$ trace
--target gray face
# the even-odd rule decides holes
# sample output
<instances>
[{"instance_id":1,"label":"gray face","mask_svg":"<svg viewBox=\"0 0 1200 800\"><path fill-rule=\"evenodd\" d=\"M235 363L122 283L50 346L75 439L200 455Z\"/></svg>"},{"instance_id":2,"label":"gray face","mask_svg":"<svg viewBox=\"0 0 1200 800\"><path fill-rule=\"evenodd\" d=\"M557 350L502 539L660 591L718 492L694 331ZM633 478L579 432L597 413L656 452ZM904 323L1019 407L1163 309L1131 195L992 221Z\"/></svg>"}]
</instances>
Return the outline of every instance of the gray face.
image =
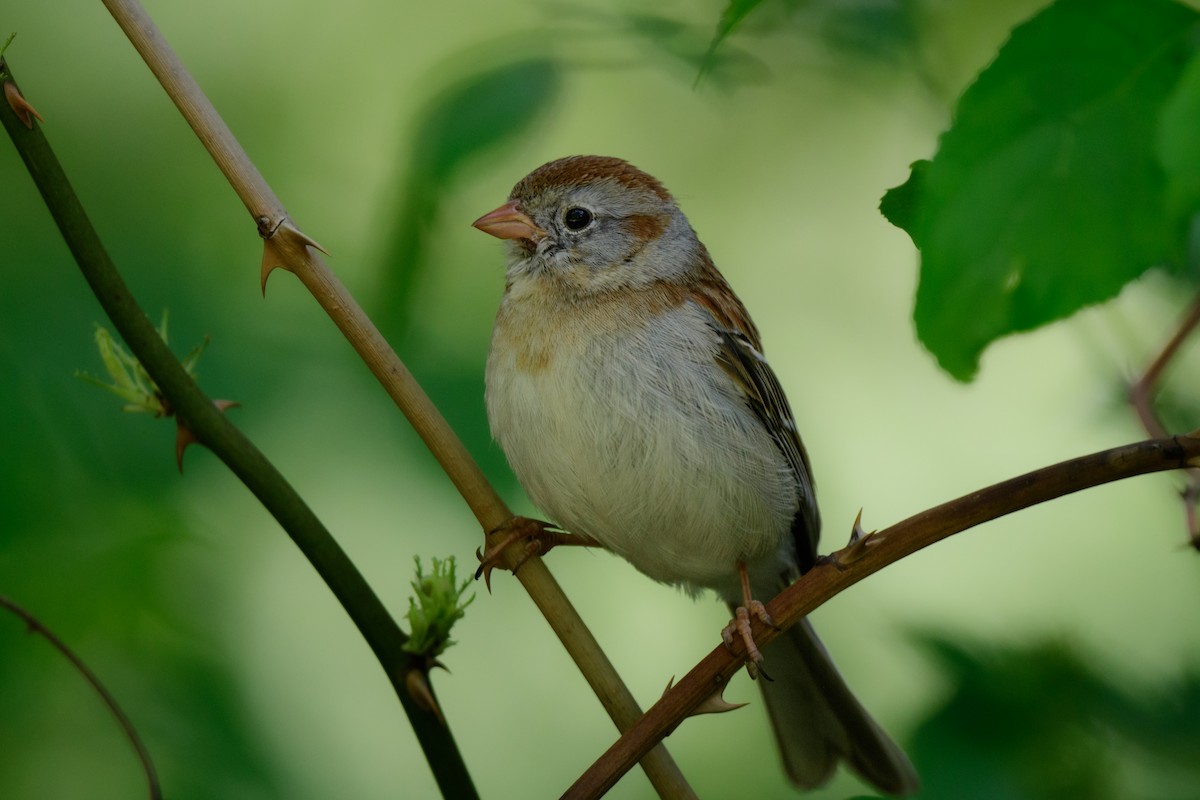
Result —
<instances>
[{"instance_id":1,"label":"gray face","mask_svg":"<svg viewBox=\"0 0 1200 800\"><path fill-rule=\"evenodd\" d=\"M591 294L622 288L635 288L684 271L699 246L685 218L672 201L647 187L632 187L614 178L598 178L577 186L544 186L539 189L519 184L512 198L547 236L536 243L528 239L513 240L513 259L509 278L529 273L551 274L581 292Z\"/></svg>"}]
</instances>

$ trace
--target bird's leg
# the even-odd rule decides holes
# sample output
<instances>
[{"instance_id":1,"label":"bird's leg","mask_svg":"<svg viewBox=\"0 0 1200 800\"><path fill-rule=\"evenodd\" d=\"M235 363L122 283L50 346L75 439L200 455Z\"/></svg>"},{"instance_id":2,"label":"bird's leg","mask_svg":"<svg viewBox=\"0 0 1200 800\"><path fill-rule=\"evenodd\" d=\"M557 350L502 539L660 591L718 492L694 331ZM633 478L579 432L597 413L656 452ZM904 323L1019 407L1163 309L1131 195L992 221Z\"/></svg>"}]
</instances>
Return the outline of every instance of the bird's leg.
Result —
<instances>
[{"instance_id":1,"label":"bird's leg","mask_svg":"<svg viewBox=\"0 0 1200 800\"><path fill-rule=\"evenodd\" d=\"M523 550L510 570L514 573L530 558L536 555L544 555L555 546L566 545L596 547L601 546L599 542L585 535L569 534L552 528L548 522L517 516L511 518L497 528L488 533L486 539L486 551L477 550L476 555L481 563L475 574L476 579L483 577L490 593L490 575L493 569L501 567L502 553L508 548L523 540Z\"/></svg>"},{"instance_id":2,"label":"bird's leg","mask_svg":"<svg viewBox=\"0 0 1200 800\"><path fill-rule=\"evenodd\" d=\"M744 562L740 560L737 565L742 587L743 603L734 610L734 618L722 631L722 638L727 648L732 652L735 639L740 638L745 648L746 664L747 670L753 680L761 675L769 681L770 678L762 668L764 659L753 638L751 627L751 615L767 626L776 627L762 602L753 598L748 571Z\"/></svg>"}]
</instances>

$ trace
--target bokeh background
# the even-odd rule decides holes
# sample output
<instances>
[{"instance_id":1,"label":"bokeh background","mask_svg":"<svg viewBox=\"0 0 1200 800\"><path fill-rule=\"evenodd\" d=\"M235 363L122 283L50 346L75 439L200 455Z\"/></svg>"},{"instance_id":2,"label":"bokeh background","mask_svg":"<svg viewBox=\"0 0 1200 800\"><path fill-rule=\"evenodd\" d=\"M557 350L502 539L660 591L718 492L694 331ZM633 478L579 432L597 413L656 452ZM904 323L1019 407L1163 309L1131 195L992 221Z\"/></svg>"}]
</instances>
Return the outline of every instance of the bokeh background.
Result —
<instances>
[{"instance_id":1,"label":"bokeh background","mask_svg":"<svg viewBox=\"0 0 1200 800\"><path fill-rule=\"evenodd\" d=\"M974 384L951 382L914 338L910 318L918 254L876 211L879 197L933 150L956 96L1038 1L821 0L762 3L696 81L723 3L523 2L390 3L379 0L214 0L202 5L146 0L146 6L302 228L332 252L331 264L380 325L514 507L534 514L485 430L482 373L492 315L502 290L502 246L468 227L537 164L573 152L622 155L668 185L762 329L768 355L790 397L817 472L827 548L841 545L860 506L870 529L1031 468L1142 437L1122 390L1170 333L1190 291L1153 274L1101 309L992 347ZM194 447L182 478L173 466L173 424L119 412L120 401L73 376L103 371L91 335L103 320L11 146L0 146L0 591L31 610L88 660L141 730L171 798L433 798L437 790L386 679L340 608L276 524L210 454ZM891 567L819 609L813 620L853 687L913 755L931 797L1198 797L1200 563L1186 545L1177 478L1156 475L1090 491L970 531ZM243 208L99 2L6 0L0 32L18 31L9 61L114 258L151 316L168 307L176 352L212 337L199 371L206 392L242 403L231 415L313 505L397 616L406 610L413 556L455 556L468 572L481 536L470 514L401 416L295 279L276 272L264 302L258 290L259 241ZM614 740L612 725L516 582L500 574L462 620L435 686L478 787L487 798L555 797ZM0 615L0 798L131 798L145 791L131 748L79 676L16 618ZM710 598L694 602L603 553L555 551L549 563L643 705L714 647L726 611ZM789 797L756 688L740 675L725 696L752 704L737 713L688 721L666 743L702 797ZM1195 353L1185 350L1167 394L1179 430L1197 426ZM843 774L817 797L850 797L867 790ZM654 796L636 770L610 796Z\"/></svg>"}]
</instances>

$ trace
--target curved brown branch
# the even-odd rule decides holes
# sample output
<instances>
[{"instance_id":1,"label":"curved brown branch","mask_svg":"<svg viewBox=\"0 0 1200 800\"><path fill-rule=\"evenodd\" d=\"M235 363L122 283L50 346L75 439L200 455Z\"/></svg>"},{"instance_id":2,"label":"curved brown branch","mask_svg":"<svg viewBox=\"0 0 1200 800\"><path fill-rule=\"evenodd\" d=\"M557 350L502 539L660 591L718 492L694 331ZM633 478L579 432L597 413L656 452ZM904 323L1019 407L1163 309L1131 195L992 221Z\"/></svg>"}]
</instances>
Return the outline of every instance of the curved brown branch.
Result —
<instances>
[{"instance_id":1,"label":"curved brown branch","mask_svg":"<svg viewBox=\"0 0 1200 800\"><path fill-rule=\"evenodd\" d=\"M161 787L149 753L131 721L121 708L114 697L81 658L56 635L31 613L4 595L0 595L0 608L6 609L24 621L28 630L41 636L49 642L60 654L64 656L92 687L101 698L118 723L128 741L133 746L147 780L150 800L159 800L163 797Z\"/></svg>"},{"instance_id":2,"label":"curved brown branch","mask_svg":"<svg viewBox=\"0 0 1200 800\"><path fill-rule=\"evenodd\" d=\"M1073 459L1007 480L920 513L879 532L864 536L828 557L771 601L766 608L778 627L773 629L754 621L753 638L762 647L832 597L888 565L956 533L1019 510L1101 484L1158 471L1190 468L1200 464L1200 438L1189 435L1146 441ZM573 800L599 797L616 783L645 750L666 735L741 669L742 660L719 645L663 697L562 795Z\"/></svg>"}]
</instances>

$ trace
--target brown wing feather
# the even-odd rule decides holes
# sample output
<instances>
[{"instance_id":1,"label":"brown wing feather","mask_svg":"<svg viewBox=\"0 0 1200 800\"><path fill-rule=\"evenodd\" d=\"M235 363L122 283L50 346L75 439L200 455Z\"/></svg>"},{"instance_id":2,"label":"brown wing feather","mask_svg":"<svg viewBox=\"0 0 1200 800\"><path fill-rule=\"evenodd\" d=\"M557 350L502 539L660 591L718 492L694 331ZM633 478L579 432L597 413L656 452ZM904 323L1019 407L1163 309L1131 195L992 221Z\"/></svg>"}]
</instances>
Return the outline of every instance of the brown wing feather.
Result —
<instances>
[{"instance_id":1,"label":"brown wing feather","mask_svg":"<svg viewBox=\"0 0 1200 800\"><path fill-rule=\"evenodd\" d=\"M801 572L811 567L816 556L820 525L810 462L796 427L790 407L779 381L762 354L759 334L744 307L710 261L689 296L709 312L720 339L717 361L742 392L749 407L762 423L790 466L797 479L799 506L792 530L796 540L797 555Z\"/></svg>"}]
</instances>

